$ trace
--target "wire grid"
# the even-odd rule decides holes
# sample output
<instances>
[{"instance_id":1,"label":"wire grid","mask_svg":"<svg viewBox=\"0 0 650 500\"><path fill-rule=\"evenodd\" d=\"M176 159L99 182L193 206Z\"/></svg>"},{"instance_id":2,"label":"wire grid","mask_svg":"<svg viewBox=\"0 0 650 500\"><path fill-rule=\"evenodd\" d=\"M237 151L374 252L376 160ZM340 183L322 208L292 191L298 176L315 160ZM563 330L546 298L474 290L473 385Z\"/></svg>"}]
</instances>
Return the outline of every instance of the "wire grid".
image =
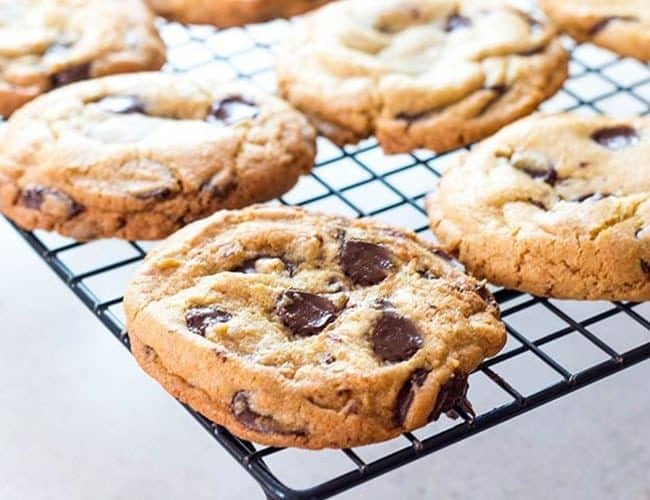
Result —
<instances>
[{"instance_id":1,"label":"wire grid","mask_svg":"<svg viewBox=\"0 0 650 500\"><path fill-rule=\"evenodd\" d=\"M503 352L485 362L470 378L470 398L478 411L475 418L462 413L459 422L444 417L438 422L388 442L352 450L311 452L258 446L238 438L186 407L207 431L251 473L269 498L324 498L346 490L644 360L650 359L650 303L556 301L532 296L493 287L509 334L507 344ZM426 192L434 189L442 167L456 152L440 155L424 150L386 157L372 138L356 146L338 148L321 136L316 169L278 202L352 216L372 216L383 221L407 227L430 239L423 203ZM46 232L29 233L15 227L71 289L128 349L129 345L122 309L122 293L128 278L152 244L109 240L81 244ZM210 27L161 22L160 29L169 50L168 71L185 71L209 64L226 76L251 81L269 91L275 91L272 50L290 24L284 20L269 23L220 31ZM591 45L564 40L572 55L569 78L563 90L541 106L542 110L625 116L650 114L650 67L632 59L623 59ZM300 472L283 470L283 456L303 453Z\"/></svg>"}]
</instances>

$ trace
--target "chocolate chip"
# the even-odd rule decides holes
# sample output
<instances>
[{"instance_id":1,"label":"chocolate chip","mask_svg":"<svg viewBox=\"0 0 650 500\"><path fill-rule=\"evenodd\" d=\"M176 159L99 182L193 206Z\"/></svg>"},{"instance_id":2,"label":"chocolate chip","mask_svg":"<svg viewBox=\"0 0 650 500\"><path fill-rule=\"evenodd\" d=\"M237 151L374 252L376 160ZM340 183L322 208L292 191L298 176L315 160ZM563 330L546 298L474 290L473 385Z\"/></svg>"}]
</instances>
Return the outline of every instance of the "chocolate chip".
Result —
<instances>
[{"instance_id":1,"label":"chocolate chip","mask_svg":"<svg viewBox=\"0 0 650 500\"><path fill-rule=\"evenodd\" d=\"M29 188L22 191L20 198L20 204L25 207L34 210L39 210L44 202L45 188Z\"/></svg>"},{"instance_id":2,"label":"chocolate chip","mask_svg":"<svg viewBox=\"0 0 650 500\"><path fill-rule=\"evenodd\" d=\"M643 259L640 260L640 265L642 270L645 274L650 275L650 262L647 261Z\"/></svg>"},{"instance_id":3,"label":"chocolate chip","mask_svg":"<svg viewBox=\"0 0 650 500\"><path fill-rule=\"evenodd\" d=\"M90 73L91 63L84 63L70 67L52 75L51 80L52 87L56 88L62 86L90 78Z\"/></svg>"},{"instance_id":4,"label":"chocolate chip","mask_svg":"<svg viewBox=\"0 0 650 500\"><path fill-rule=\"evenodd\" d=\"M135 113L142 114L146 114L145 104L136 96L124 95L126 96L107 96L97 101L97 105L104 111L117 114L130 114Z\"/></svg>"},{"instance_id":5,"label":"chocolate chip","mask_svg":"<svg viewBox=\"0 0 650 500\"><path fill-rule=\"evenodd\" d=\"M477 295L485 302L498 310L499 308L498 303L493 295L489 290L485 284L478 283L474 290Z\"/></svg>"},{"instance_id":6,"label":"chocolate chip","mask_svg":"<svg viewBox=\"0 0 650 500\"><path fill-rule=\"evenodd\" d=\"M403 426L415 396L418 387L422 387L430 371L425 369L416 369L406 381L398 393L395 403L394 417L395 425L399 427Z\"/></svg>"},{"instance_id":7,"label":"chocolate chip","mask_svg":"<svg viewBox=\"0 0 650 500\"><path fill-rule=\"evenodd\" d=\"M453 262L454 258L452 255L445 251L440 248L434 248L432 251L436 256L450 263Z\"/></svg>"},{"instance_id":8,"label":"chocolate chip","mask_svg":"<svg viewBox=\"0 0 650 500\"><path fill-rule=\"evenodd\" d=\"M453 377L444 384L442 386L439 391L436 402L428 420L432 421L436 420L444 413L453 418L458 416L456 408L473 417L475 414L471 404L467 398L467 392L469 387L467 375L462 373L455 373Z\"/></svg>"},{"instance_id":9,"label":"chocolate chip","mask_svg":"<svg viewBox=\"0 0 650 500\"><path fill-rule=\"evenodd\" d=\"M448 17L445 24L445 32L452 32L456 30L470 27L472 25L472 21L468 17L458 14L453 14Z\"/></svg>"},{"instance_id":10,"label":"chocolate chip","mask_svg":"<svg viewBox=\"0 0 650 500\"><path fill-rule=\"evenodd\" d=\"M524 166L519 168L534 179L539 179L551 186L555 186L557 182L558 178L558 174L555 168L551 167L544 169L538 169L533 166Z\"/></svg>"},{"instance_id":11,"label":"chocolate chip","mask_svg":"<svg viewBox=\"0 0 650 500\"><path fill-rule=\"evenodd\" d=\"M210 123L225 125L231 125L248 118L256 118L259 114L259 107L253 101L240 96L232 96L214 103L213 104L205 120Z\"/></svg>"},{"instance_id":12,"label":"chocolate chip","mask_svg":"<svg viewBox=\"0 0 650 500\"><path fill-rule=\"evenodd\" d=\"M278 302L276 310L283 324L296 336L305 337L316 335L322 331L326 326L335 320L338 315L338 310L336 305L326 298L318 295L294 290L287 290L281 296Z\"/></svg>"},{"instance_id":13,"label":"chocolate chip","mask_svg":"<svg viewBox=\"0 0 650 500\"><path fill-rule=\"evenodd\" d=\"M60 204L64 205L67 210L67 217L73 217L84 211L85 207L75 201L66 194L56 189L38 186L34 186L23 190L20 195L19 202L24 207L34 210L41 210L42 207L47 197L50 197Z\"/></svg>"},{"instance_id":14,"label":"chocolate chip","mask_svg":"<svg viewBox=\"0 0 650 500\"><path fill-rule=\"evenodd\" d=\"M356 240L348 240L343 245L341 253L341 262L344 272L355 284L365 286L375 285L383 281L394 267L392 260L392 252L382 245Z\"/></svg>"},{"instance_id":15,"label":"chocolate chip","mask_svg":"<svg viewBox=\"0 0 650 500\"><path fill-rule=\"evenodd\" d=\"M185 314L185 318L188 329L193 333L201 336L205 336L206 330L212 326L221 323L226 323L232 319L232 315L214 306L206 306L202 307L197 307L189 309Z\"/></svg>"},{"instance_id":16,"label":"chocolate chip","mask_svg":"<svg viewBox=\"0 0 650 500\"><path fill-rule=\"evenodd\" d=\"M409 359L423 346L424 341L422 336L414 322L391 311L385 311L376 322L373 328L370 340L374 353L384 361L392 363L404 361Z\"/></svg>"},{"instance_id":17,"label":"chocolate chip","mask_svg":"<svg viewBox=\"0 0 650 500\"><path fill-rule=\"evenodd\" d=\"M241 391L234 394L231 404L231 410L236 419L243 425L251 430L265 434L276 434L302 436L306 435L305 431L299 430L291 430L287 429L279 422L272 417L268 416L262 415L253 410L250 402L250 398L247 392Z\"/></svg>"},{"instance_id":18,"label":"chocolate chip","mask_svg":"<svg viewBox=\"0 0 650 500\"><path fill-rule=\"evenodd\" d=\"M151 200L162 201L170 198L173 193L171 189L166 187L158 188L149 192L139 193L135 195L136 198L142 200Z\"/></svg>"},{"instance_id":19,"label":"chocolate chip","mask_svg":"<svg viewBox=\"0 0 650 500\"><path fill-rule=\"evenodd\" d=\"M634 145L639 142L639 137L637 133L633 128L626 125L622 125L620 126L610 127L597 130L591 135L591 139L603 146L611 150L620 150Z\"/></svg>"},{"instance_id":20,"label":"chocolate chip","mask_svg":"<svg viewBox=\"0 0 650 500\"><path fill-rule=\"evenodd\" d=\"M291 277L296 273L296 264L281 256L265 255L260 255L246 260L231 270L233 272L248 274L253 274L257 273L257 262L263 259L279 259L284 265L286 270Z\"/></svg>"},{"instance_id":21,"label":"chocolate chip","mask_svg":"<svg viewBox=\"0 0 650 500\"><path fill-rule=\"evenodd\" d=\"M548 210L546 206L543 202L535 200L531 198L527 198L526 202L535 206L545 211Z\"/></svg>"},{"instance_id":22,"label":"chocolate chip","mask_svg":"<svg viewBox=\"0 0 650 500\"><path fill-rule=\"evenodd\" d=\"M607 197L612 195L605 193L597 192L595 193L588 193L577 197L569 201L580 202L584 202L588 201L590 202L594 202L602 200Z\"/></svg>"},{"instance_id":23,"label":"chocolate chip","mask_svg":"<svg viewBox=\"0 0 650 500\"><path fill-rule=\"evenodd\" d=\"M389 300L385 298L381 298L376 300L375 300L373 304L373 308L377 309L382 310L394 309L395 307L393 303Z\"/></svg>"}]
</instances>

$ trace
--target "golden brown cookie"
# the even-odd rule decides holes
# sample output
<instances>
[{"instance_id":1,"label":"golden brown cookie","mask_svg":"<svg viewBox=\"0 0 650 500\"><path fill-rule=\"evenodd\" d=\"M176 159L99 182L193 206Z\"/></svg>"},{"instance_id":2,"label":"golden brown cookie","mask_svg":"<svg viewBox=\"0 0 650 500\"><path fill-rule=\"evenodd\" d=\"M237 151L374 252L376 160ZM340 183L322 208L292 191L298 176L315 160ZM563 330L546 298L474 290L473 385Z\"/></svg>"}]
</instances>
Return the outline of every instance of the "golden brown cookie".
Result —
<instances>
[{"instance_id":1,"label":"golden brown cookie","mask_svg":"<svg viewBox=\"0 0 650 500\"><path fill-rule=\"evenodd\" d=\"M505 342L505 328L498 318L498 307L484 285L456 270L437 249L411 233L366 220L353 220L284 207L276 208L258 206L240 211L223 211L179 231L151 254L131 282L124 299L133 354L144 369L176 397L240 437L268 445L313 448L354 446L388 439L438 418L442 412L472 411L466 399L467 377L485 357L496 354Z\"/></svg>"},{"instance_id":2,"label":"golden brown cookie","mask_svg":"<svg viewBox=\"0 0 650 500\"><path fill-rule=\"evenodd\" d=\"M575 38L580 41L589 41L623 55L634 57L646 61L650 61L650 1L646 0L540 0L540 4L550 17Z\"/></svg>"},{"instance_id":3,"label":"golden brown cookie","mask_svg":"<svg viewBox=\"0 0 650 500\"><path fill-rule=\"evenodd\" d=\"M277 18L294 16L315 8L326 3L331 0L147 0L152 9L162 16L185 23L204 24L211 24L221 27L228 27L261 22Z\"/></svg>"},{"instance_id":4,"label":"golden brown cookie","mask_svg":"<svg viewBox=\"0 0 650 500\"><path fill-rule=\"evenodd\" d=\"M0 0L0 115L7 116L26 102L49 90L72 82L111 74L159 69L165 61L165 49L154 25L154 17L142 0Z\"/></svg>"},{"instance_id":5,"label":"golden brown cookie","mask_svg":"<svg viewBox=\"0 0 650 500\"><path fill-rule=\"evenodd\" d=\"M164 237L190 222L224 208L238 208L277 197L293 187L300 175L310 171L315 153L315 133L304 117L284 102L243 84L217 82L202 71L177 76L163 73L146 73L114 76L70 85L37 98L12 116L0 145L0 210L24 228L53 230L80 240L107 237L138 239L156 239Z\"/></svg>"},{"instance_id":6,"label":"golden brown cookie","mask_svg":"<svg viewBox=\"0 0 650 500\"><path fill-rule=\"evenodd\" d=\"M456 255L474 275L485 278L497 284L542 296L577 299L650 300L650 118L637 118L629 120L561 114L534 116L513 124L480 145L446 173L437 190L427 202L432 228L446 250Z\"/></svg>"},{"instance_id":7,"label":"golden brown cookie","mask_svg":"<svg viewBox=\"0 0 650 500\"><path fill-rule=\"evenodd\" d=\"M277 69L281 95L307 114L320 131L339 145L354 143L375 133L386 152L403 152L422 147L441 152L474 142L493 133L506 124L531 112L544 100L559 90L567 75L568 55L556 38L556 30L553 26L497 1L429 0L383 0L375 1L351 0L331 4L308 16L297 24L278 56Z\"/></svg>"}]
</instances>

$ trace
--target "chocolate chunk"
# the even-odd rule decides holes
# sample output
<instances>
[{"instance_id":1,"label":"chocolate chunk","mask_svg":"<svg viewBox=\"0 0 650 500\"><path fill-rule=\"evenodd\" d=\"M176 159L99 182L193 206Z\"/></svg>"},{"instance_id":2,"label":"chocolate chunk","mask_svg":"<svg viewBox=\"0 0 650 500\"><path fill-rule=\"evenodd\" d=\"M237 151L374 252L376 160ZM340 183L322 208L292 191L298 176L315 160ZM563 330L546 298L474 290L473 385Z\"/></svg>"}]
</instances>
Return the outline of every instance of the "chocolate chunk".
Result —
<instances>
[{"instance_id":1,"label":"chocolate chunk","mask_svg":"<svg viewBox=\"0 0 650 500\"><path fill-rule=\"evenodd\" d=\"M539 179L551 186L555 186L557 182L558 178L558 174L555 168L551 167L544 169L539 169L533 166L524 166L519 168L534 179Z\"/></svg>"},{"instance_id":2,"label":"chocolate chunk","mask_svg":"<svg viewBox=\"0 0 650 500\"><path fill-rule=\"evenodd\" d=\"M29 188L22 191L20 198L20 204L25 207L34 210L40 210L41 207L44 201L45 192L45 188L36 187L34 188Z\"/></svg>"},{"instance_id":3,"label":"chocolate chunk","mask_svg":"<svg viewBox=\"0 0 650 500\"><path fill-rule=\"evenodd\" d=\"M71 218L79 214L84 211L85 207L75 201L66 194L56 189L38 186L34 186L23 190L20 195L19 202L24 207L34 210L41 210L42 207L47 197L51 197L57 202L63 205L67 208L67 216Z\"/></svg>"},{"instance_id":4,"label":"chocolate chunk","mask_svg":"<svg viewBox=\"0 0 650 500\"><path fill-rule=\"evenodd\" d=\"M135 195L136 198L142 200L151 200L162 201L170 198L173 193L171 189L166 187L158 188L149 192L139 193Z\"/></svg>"},{"instance_id":5,"label":"chocolate chunk","mask_svg":"<svg viewBox=\"0 0 650 500\"><path fill-rule=\"evenodd\" d=\"M232 319L232 315L214 306L206 306L202 307L197 307L189 309L185 314L185 318L188 329L193 333L204 337L207 329L212 326L219 323L226 323Z\"/></svg>"},{"instance_id":6,"label":"chocolate chunk","mask_svg":"<svg viewBox=\"0 0 650 500\"><path fill-rule=\"evenodd\" d=\"M373 307L380 310L385 310L394 309L395 307L393 303L389 300L385 298L381 298L376 300L375 300L373 304Z\"/></svg>"},{"instance_id":7,"label":"chocolate chunk","mask_svg":"<svg viewBox=\"0 0 650 500\"><path fill-rule=\"evenodd\" d=\"M146 114L145 105L137 96L126 95L124 96L107 96L97 101L97 105L104 111L117 114L130 114L135 113L142 114Z\"/></svg>"},{"instance_id":8,"label":"chocolate chunk","mask_svg":"<svg viewBox=\"0 0 650 500\"><path fill-rule=\"evenodd\" d=\"M586 202L584 201L594 202L602 200L607 197L612 195L605 193L597 192L595 193L588 193L577 197L571 200L575 202Z\"/></svg>"},{"instance_id":9,"label":"chocolate chunk","mask_svg":"<svg viewBox=\"0 0 650 500\"><path fill-rule=\"evenodd\" d=\"M467 373L457 373L441 387L438 394L436 403L429 417L429 421L437 420L444 412L452 418L457 418L458 414L455 410L458 409L472 417L476 415L471 404L467 398L467 394L469 386Z\"/></svg>"},{"instance_id":10,"label":"chocolate chunk","mask_svg":"<svg viewBox=\"0 0 650 500\"><path fill-rule=\"evenodd\" d=\"M416 369L406 381L398 393L395 403L394 419L395 425L399 427L403 426L415 396L418 387L422 387L430 371L425 369Z\"/></svg>"},{"instance_id":11,"label":"chocolate chunk","mask_svg":"<svg viewBox=\"0 0 650 500\"><path fill-rule=\"evenodd\" d=\"M253 101L240 96L233 96L214 103L213 104L205 120L210 123L225 125L231 125L243 120L251 118L256 118L259 114L259 107Z\"/></svg>"},{"instance_id":12,"label":"chocolate chunk","mask_svg":"<svg viewBox=\"0 0 650 500\"><path fill-rule=\"evenodd\" d=\"M541 209L542 210L546 211L547 209L546 205L543 202L535 200L531 198L530 198L526 200L526 202L535 206Z\"/></svg>"},{"instance_id":13,"label":"chocolate chunk","mask_svg":"<svg viewBox=\"0 0 650 500\"><path fill-rule=\"evenodd\" d=\"M404 361L409 359L423 346L424 342L423 338L416 325L410 319L403 317L392 311L385 311L374 325L370 340L375 354L384 361L392 363Z\"/></svg>"},{"instance_id":14,"label":"chocolate chunk","mask_svg":"<svg viewBox=\"0 0 650 500\"><path fill-rule=\"evenodd\" d=\"M611 150L620 150L634 145L639 142L639 137L637 133L633 128L626 125L621 125L597 130L591 135L591 139L603 146Z\"/></svg>"},{"instance_id":15,"label":"chocolate chunk","mask_svg":"<svg viewBox=\"0 0 650 500\"><path fill-rule=\"evenodd\" d=\"M432 251L436 256L450 263L453 262L454 258L452 255L445 251L440 248L434 248Z\"/></svg>"},{"instance_id":16,"label":"chocolate chunk","mask_svg":"<svg viewBox=\"0 0 650 500\"><path fill-rule=\"evenodd\" d=\"M448 17L445 24L445 32L452 32L456 30L470 27L472 25L472 21L468 17L458 14L453 14Z\"/></svg>"},{"instance_id":17,"label":"chocolate chunk","mask_svg":"<svg viewBox=\"0 0 650 500\"><path fill-rule=\"evenodd\" d=\"M309 293L292 290L288 290L283 293L278 302L277 307L277 313L284 325L296 336L305 337L316 335L322 331L326 326L335 320L338 315L338 309L331 301L324 297Z\"/></svg>"},{"instance_id":18,"label":"chocolate chunk","mask_svg":"<svg viewBox=\"0 0 650 500\"><path fill-rule=\"evenodd\" d=\"M305 431L299 430L291 430L287 429L279 422L272 417L259 414L252 409L248 392L241 391L234 394L231 404L231 410L236 419L243 425L251 430L265 434L276 434L302 436L306 435Z\"/></svg>"},{"instance_id":19,"label":"chocolate chunk","mask_svg":"<svg viewBox=\"0 0 650 500\"><path fill-rule=\"evenodd\" d=\"M498 303L493 295L489 290L485 284L477 284L474 290L477 295L487 304L499 310L499 306Z\"/></svg>"},{"instance_id":20,"label":"chocolate chunk","mask_svg":"<svg viewBox=\"0 0 650 500\"><path fill-rule=\"evenodd\" d=\"M286 270L290 276L294 276L296 269L296 264L283 257L279 256L267 255L261 255L256 257L248 259L243 262L230 271L233 272L248 274L253 274L257 273L257 261L264 259L279 259L284 265Z\"/></svg>"},{"instance_id":21,"label":"chocolate chunk","mask_svg":"<svg viewBox=\"0 0 650 500\"><path fill-rule=\"evenodd\" d=\"M365 286L375 285L383 281L394 267L392 260L392 252L385 247L377 244L355 240L348 240L343 245L341 253L341 262L344 272L355 284Z\"/></svg>"},{"instance_id":22,"label":"chocolate chunk","mask_svg":"<svg viewBox=\"0 0 650 500\"><path fill-rule=\"evenodd\" d=\"M52 75L51 76L51 85L55 88L79 81L85 80L90 78L90 73L91 63L85 63L70 67Z\"/></svg>"},{"instance_id":23,"label":"chocolate chunk","mask_svg":"<svg viewBox=\"0 0 650 500\"><path fill-rule=\"evenodd\" d=\"M647 261L643 259L640 260L640 265L642 270L645 274L650 275L650 262Z\"/></svg>"}]
</instances>

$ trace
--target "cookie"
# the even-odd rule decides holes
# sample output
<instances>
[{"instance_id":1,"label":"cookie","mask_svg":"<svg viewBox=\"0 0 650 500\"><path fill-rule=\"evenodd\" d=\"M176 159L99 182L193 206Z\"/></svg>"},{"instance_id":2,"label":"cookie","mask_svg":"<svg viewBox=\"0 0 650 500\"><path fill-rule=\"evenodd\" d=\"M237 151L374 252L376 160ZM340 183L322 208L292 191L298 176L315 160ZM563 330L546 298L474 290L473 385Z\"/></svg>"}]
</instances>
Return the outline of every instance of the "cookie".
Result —
<instances>
[{"instance_id":1,"label":"cookie","mask_svg":"<svg viewBox=\"0 0 650 500\"><path fill-rule=\"evenodd\" d=\"M383 0L374 2L351 0L331 4L308 16L297 25L278 55L277 68L280 93L309 117L321 132L339 145L354 143L375 133L385 152L393 153L409 151L421 147L441 152L474 142L493 133L506 124L529 113L560 88L567 75L568 55L555 36L555 27L498 2L431 0Z\"/></svg>"},{"instance_id":2,"label":"cookie","mask_svg":"<svg viewBox=\"0 0 650 500\"><path fill-rule=\"evenodd\" d=\"M165 51L164 46L155 28L153 16L142 0L0 0L0 115L7 116L31 99L54 88L77 81L111 74L159 69L165 61Z\"/></svg>"},{"instance_id":3,"label":"cookie","mask_svg":"<svg viewBox=\"0 0 650 500\"><path fill-rule=\"evenodd\" d=\"M467 377L485 357L495 354L505 342L505 328L498 318L498 307L484 285L456 270L439 250L411 233L366 220L353 220L285 207L276 208L259 206L239 211L223 211L179 231L150 255L130 284L124 299L133 354L144 369L176 397L240 437L268 445L313 448L354 446L388 439L421 426L447 412L472 411L466 399Z\"/></svg>"},{"instance_id":4,"label":"cookie","mask_svg":"<svg viewBox=\"0 0 650 500\"><path fill-rule=\"evenodd\" d=\"M572 36L580 41L589 41L625 56L631 56L647 62L650 61L650 2L646 0L540 0L540 4L547 14Z\"/></svg>"},{"instance_id":5,"label":"cookie","mask_svg":"<svg viewBox=\"0 0 650 500\"><path fill-rule=\"evenodd\" d=\"M315 153L315 132L304 117L282 101L243 84L217 82L202 71L178 76L162 73L144 73L107 77L66 86L36 99L14 114L9 121L0 149L0 210L25 229L47 229L81 240L110 237L144 240L163 238L187 223L224 208L238 208L277 197L294 186L300 175L310 171Z\"/></svg>"},{"instance_id":6,"label":"cookie","mask_svg":"<svg viewBox=\"0 0 650 500\"><path fill-rule=\"evenodd\" d=\"M221 27L229 27L261 22L281 17L289 17L297 15L318 7L331 0L189 0L147 0L152 9L160 15L183 23L204 24L211 24Z\"/></svg>"},{"instance_id":7,"label":"cookie","mask_svg":"<svg viewBox=\"0 0 650 500\"><path fill-rule=\"evenodd\" d=\"M650 118L638 118L629 120L561 114L533 116L508 127L479 146L450 169L427 202L432 228L446 250L456 255L474 275L486 278L494 283L540 296L573 299L631 300L640 301L650 299L650 149Z\"/></svg>"}]
</instances>

